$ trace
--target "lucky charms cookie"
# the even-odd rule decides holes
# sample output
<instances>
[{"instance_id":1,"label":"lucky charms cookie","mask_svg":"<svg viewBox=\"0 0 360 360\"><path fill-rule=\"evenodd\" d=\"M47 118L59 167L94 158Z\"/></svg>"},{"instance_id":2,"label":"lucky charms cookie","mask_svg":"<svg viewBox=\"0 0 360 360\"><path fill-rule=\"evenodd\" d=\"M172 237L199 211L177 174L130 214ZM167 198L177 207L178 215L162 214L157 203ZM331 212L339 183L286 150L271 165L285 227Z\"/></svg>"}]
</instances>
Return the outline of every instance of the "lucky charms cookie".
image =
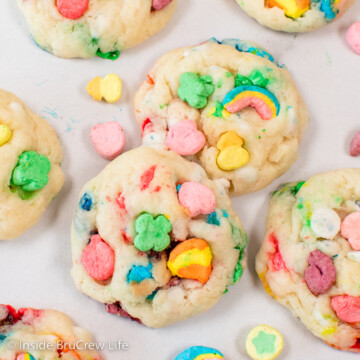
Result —
<instances>
[{"instance_id":1,"label":"lucky charms cookie","mask_svg":"<svg viewBox=\"0 0 360 360\"><path fill-rule=\"evenodd\" d=\"M12 94L0 89L0 181L1 185L0 198L0 240L5 240L17 237L36 223L47 206L60 190L64 181L64 176L60 166L62 159L62 152L59 140L53 128L42 118L31 112L22 101Z\"/></svg>"},{"instance_id":2,"label":"lucky charms cookie","mask_svg":"<svg viewBox=\"0 0 360 360\"><path fill-rule=\"evenodd\" d=\"M256 270L267 292L282 304L288 307L304 324L313 334L321 338L330 345L342 350L360 352L360 181L360 169L344 169L314 176L305 182L286 184L273 194L270 202L265 239L256 261Z\"/></svg>"},{"instance_id":3,"label":"lucky charms cookie","mask_svg":"<svg viewBox=\"0 0 360 360\"><path fill-rule=\"evenodd\" d=\"M177 0L109 0L105 1L97 0L17 0L18 5L26 19L35 42L43 49L57 56L67 58L89 58L95 56L99 56L103 58L113 60L117 59L122 51L138 44L160 31L170 20L175 10Z\"/></svg>"},{"instance_id":4,"label":"lucky charms cookie","mask_svg":"<svg viewBox=\"0 0 360 360\"><path fill-rule=\"evenodd\" d=\"M246 261L244 251L247 241L246 233L233 209L222 180L210 181L200 166L184 159L174 152L152 147L141 147L123 154L110 163L98 176L87 183L81 192L72 227L73 270L72 275L79 290L98 301L104 303L108 312L135 320L147 326L156 328L165 326L200 313L212 307L227 291L227 287L236 283L242 275Z\"/></svg>"},{"instance_id":5,"label":"lucky charms cookie","mask_svg":"<svg viewBox=\"0 0 360 360\"><path fill-rule=\"evenodd\" d=\"M103 360L98 352L89 349L94 343L90 334L85 330L74 325L71 319L64 314L53 310L40 310L29 308L23 308L16 310L12 307L8 305L0 305L0 358L3 360L39 360L58 359L71 360L75 359L80 360Z\"/></svg>"},{"instance_id":6,"label":"lucky charms cookie","mask_svg":"<svg viewBox=\"0 0 360 360\"><path fill-rule=\"evenodd\" d=\"M261 24L272 29L287 32L307 32L315 30L330 23L341 16L350 6L354 4L355 0L235 0L247 14L255 19Z\"/></svg>"},{"instance_id":7,"label":"lucky charms cookie","mask_svg":"<svg viewBox=\"0 0 360 360\"><path fill-rule=\"evenodd\" d=\"M282 66L267 52L254 43L228 39L220 42L214 39L201 45L174 50L159 59L136 94L135 100L136 118L142 128L144 144L160 143L181 155L201 164L212 179L226 178L229 182L229 187L233 195L248 193L264 188L275 179L289 169L297 157L300 141L309 120L308 111L287 70Z\"/></svg>"}]
</instances>

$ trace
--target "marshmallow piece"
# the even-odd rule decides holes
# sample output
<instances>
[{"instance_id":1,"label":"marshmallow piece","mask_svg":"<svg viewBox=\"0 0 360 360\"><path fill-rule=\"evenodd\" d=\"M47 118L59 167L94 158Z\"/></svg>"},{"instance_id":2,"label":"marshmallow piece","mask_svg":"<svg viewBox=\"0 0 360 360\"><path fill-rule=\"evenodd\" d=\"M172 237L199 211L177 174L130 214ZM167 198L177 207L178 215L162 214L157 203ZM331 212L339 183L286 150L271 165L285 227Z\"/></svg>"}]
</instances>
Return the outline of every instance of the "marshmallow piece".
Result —
<instances>
[{"instance_id":1,"label":"marshmallow piece","mask_svg":"<svg viewBox=\"0 0 360 360\"><path fill-rule=\"evenodd\" d=\"M185 182L181 187L179 191L178 196L180 204L186 208L190 211L190 216L195 217L201 214L206 215L210 214L215 211L216 198L212 190L206 186L200 183L192 182Z\"/></svg>"},{"instance_id":2,"label":"marshmallow piece","mask_svg":"<svg viewBox=\"0 0 360 360\"><path fill-rule=\"evenodd\" d=\"M249 162L249 152L243 148L244 140L234 131L228 131L221 136L217 144L217 147L220 151L217 157L217 164L220 169L226 171L230 171L235 170L244 166Z\"/></svg>"},{"instance_id":3,"label":"marshmallow piece","mask_svg":"<svg viewBox=\"0 0 360 360\"><path fill-rule=\"evenodd\" d=\"M311 221L311 228L315 234L317 236L321 238L328 239L332 239L338 234L340 230L341 220L339 216L333 209L329 208L319 208L312 214Z\"/></svg>"},{"instance_id":4,"label":"marshmallow piece","mask_svg":"<svg viewBox=\"0 0 360 360\"><path fill-rule=\"evenodd\" d=\"M331 307L336 313L340 320L349 323L355 323L360 322L360 297L355 297L347 295L343 295L339 296L336 296L331 299Z\"/></svg>"},{"instance_id":5,"label":"marshmallow piece","mask_svg":"<svg viewBox=\"0 0 360 360\"><path fill-rule=\"evenodd\" d=\"M120 78L117 74L109 74L103 79L100 77L96 77L87 84L87 90L88 94L92 96L96 101L100 101L103 99L109 103L114 103L118 101L121 97L122 91L122 82Z\"/></svg>"},{"instance_id":6,"label":"marshmallow piece","mask_svg":"<svg viewBox=\"0 0 360 360\"><path fill-rule=\"evenodd\" d=\"M115 263L115 254L108 244L103 241L99 235L93 235L91 238L90 244L85 248L82 254L81 261L82 264L89 275L91 277L95 280L100 281L106 281L113 275Z\"/></svg>"},{"instance_id":7,"label":"marshmallow piece","mask_svg":"<svg viewBox=\"0 0 360 360\"><path fill-rule=\"evenodd\" d=\"M350 155L354 157L359 156L360 154L360 131L356 133L351 142L350 147Z\"/></svg>"},{"instance_id":8,"label":"marshmallow piece","mask_svg":"<svg viewBox=\"0 0 360 360\"><path fill-rule=\"evenodd\" d=\"M24 353L17 355L16 360L35 360L35 358L29 353Z\"/></svg>"},{"instance_id":9,"label":"marshmallow piece","mask_svg":"<svg viewBox=\"0 0 360 360\"><path fill-rule=\"evenodd\" d=\"M1 125L0 123L0 146L1 146L8 142L10 139L12 135L12 132L10 128L6 125Z\"/></svg>"},{"instance_id":10,"label":"marshmallow piece","mask_svg":"<svg viewBox=\"0 0 360 360\"><path fill-rule=\"evenodd\" d=\"M153 9L158 11L163 9L170 4L172 0L153 0L152 5Z\"/></svg>"},{"instance_id":11,"label":"marshmallow piece","mask_svg":"<svg viewBox=\"0 0 360 360\"><path fill-rule=\"evenodd\" d=\"M176 360L214 360L221 359L225 358L223 356L218 350L206 347L200 346L193 346L189 348L180 353L175 359Z\"/></svg>"},{"instance_id":12,"label":"marshmallow piece","mask_svg":"<svg viewBox=\"0 0 360 360\"><path fill-rule=\"evenodd\" d=\"M181 278L192 279L197 280L203 284L207 282L211 274L212 268L211 264L212 260L212 252L207 242L201 239L193 238L182 242L171 251L167 265L173 276L177 276Z\"/></svg>"},{"instance_id":13,"label":"marshmallow piece","mask_svg":"<svg viewBox=\"0 0 360 360\"><path fill-rule=\"evenodd\" d=\"M352 249L357 251L360 250L360 211L355 212L349 215L342 221L341 226L341 236L348 240L349 243L352 248Z\"/></svg>"},{"instance_id":14,"label":"marshmallow piece","mask_svg":"<svg viewBox=\"0 0 360 360\"><path fill-rule=\"evenodd\" d=\"M308 259L309 267L305 271L305 280L308 287L311 292L315 295L323 294L327 292L334 284L336 280L336 270L332 260L329 256L325 254L318 250L310 252Z\"/></svg>"},{"instance_id":15,"label":"marshmallow piece","mask_svg":"<svg viewBox=\"0 0 360 360\"><path fill-rule=\"evenodd\" d=\"M112 160L121 154L124 148L125 144L125 136L122 128L120 124L114 121L103 124L97 124L91 129L90 136L95 148L99 155L108 160Z\"/></svg>"},{"instance_id":16,"label":"marshmallow piece","mask_svg":"<svg viewBox=\"0 0 360 360\"><path fill-rule=\"evenodd\" d=\"M89 5L89 0L57 0L56 3L57 8L61 15L62 15L66 18L75 20L83 16L87 10Z\"/></svg>"},{"instance_id":17,"label":"marshmallow piece","mask_svg":"<svg viewBox=\"0 0 360 360\"><path fill-rule=\"evenodd\" d=\"M254 360L272 360L279 356L284 346L283 341L283 337L280 332L273 328L267 325L259 325L252 329L248 335L246 341L246 349L249 356Z\"/></svg>"},{"instance_id":18,"label":"marshmallow piece","mask_svg":"<svg viewBox=\"0 0 360 360\"><path fill-rule=\"evenodd\" d=\"M197 127L195 122L191 120L187 120L177 123L170 127L166 140L166 144L168 148L183 156L189 155L193 155L200 151L204 147L206 140L204 134L200 131L197 130Z\"/></svg>"},{"instance_id":19,"label":"marshmallow piece","mask_svg":"<svg viewBox=\"0 0 360 360\"><path fill-rule=\"evenodd\" d=\"M351 25L346 34L346 38L347 42L351 48L355 51L356 54L360 55L360 22L356 22Z\"/></svg>"}]
</instances>

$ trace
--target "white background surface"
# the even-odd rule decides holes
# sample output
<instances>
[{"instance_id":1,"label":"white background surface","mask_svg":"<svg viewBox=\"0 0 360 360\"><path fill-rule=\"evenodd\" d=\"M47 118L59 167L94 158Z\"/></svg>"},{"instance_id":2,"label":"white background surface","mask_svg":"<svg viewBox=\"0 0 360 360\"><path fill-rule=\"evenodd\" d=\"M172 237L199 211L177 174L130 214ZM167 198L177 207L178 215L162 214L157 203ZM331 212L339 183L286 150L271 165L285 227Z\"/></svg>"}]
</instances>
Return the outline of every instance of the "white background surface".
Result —
<instances>
[{"instance_id":1,"label":"white background surface","mask_svg":"<svg viewBox=\"0 0 360 360\"><path fill-rule=\"evenodd\" d=\"M265 293L254 271L254 258L262 241L269 194L281 183L293 180L305 179L312 174L341 167L360 167L360 158L351 158L348 154L349 143L353 134L360 128L360 59L346 45L344 35L346 28L355 20L360 21L360 1L343 18L317 32L298 36L274 32L264 28L248 17L233 0L181 0L174 18L164 31L133 49L127 51L115 62L95 58L88 60L66 60L55 57L37 48L30 37L24 20L17 9L15 0L0 0L0 87L15 93L34 111L47 119L57 131L62 142L64 154L63 168L67 176L65 186L36 226L16 241L0 242L0 303L9 303L16 307L53 308L67 313L79 325L90 330L98 341L121 340L130 344L126 352L105 352L104 358L110 360L173 359L177 353L192 345L212 346L222 351L227 359L248 359L244 347L246 334L255 325L265 323L275 326L284 334L286 345L279 360L315 359L320 360L350 360L360 356L331 349L310 333L289 311L278 304ZM292 74L311 112L311 125L303 140L299 159L289 172L263 191L234 199L234 206L248 231L250 242L247 249L249 264L243 278L213 309L199 316L161 330L153 330L106 313L103 306L77 291L71 277L70 223L79 192L84 183L98 173L108 163L96 154L89 139L89 130L95 123L119 120L127 135L127 150L140 145L140 133L133 117L132 99L136 90L157 58L175 47L197 44L214 35L219 39L230 37L256 41L269 50L281 63L285 63ZM94 102L86 93L86 84L91 78L116 71L122 78L124 85L123 97L117 105Z\"/></svg>"}]
</instances>

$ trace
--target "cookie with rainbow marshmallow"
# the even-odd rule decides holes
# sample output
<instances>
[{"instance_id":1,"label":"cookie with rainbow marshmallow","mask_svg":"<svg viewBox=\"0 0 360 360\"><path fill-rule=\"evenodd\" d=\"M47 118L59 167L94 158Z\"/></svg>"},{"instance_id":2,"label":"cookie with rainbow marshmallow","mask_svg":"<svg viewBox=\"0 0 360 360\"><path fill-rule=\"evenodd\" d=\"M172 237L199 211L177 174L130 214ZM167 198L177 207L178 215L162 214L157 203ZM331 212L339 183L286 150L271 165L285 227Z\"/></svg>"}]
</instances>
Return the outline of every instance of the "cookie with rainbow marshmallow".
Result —
<instances>
[{"instance_id":1,"label":"cookie with rainbow marshmallow","mask_svg":"<svg viewBox=\"0 0 360 360\"><path fill-rule=\"evenodd\" d=\"M97 351L91 350L85 348L86 344L94 344L91 335L85 330L74 325L71 319L63 313L52 310L40 310L29 308L22 308L17 310L10 306L0 304L0 358L3 360L36 360L57 359L72 360L70 359L87 360L102 360L101 356Z\"/></svg>"},{"instance_id":2,"label":"cookie with rainbow marshmallow","mask_svg":"<svg viewBox=\"0 0 360 360\"><path fill-rule=\"evenodd\" d=\"M309 180L284 185L272 195L268 213L265 240L256 258L256 270L267 292L278 301L292 311L312 333L325 341L329 345L342 350L360 352L360 222L360 169L343 169L313 176Z\"/></svg>"},{"instance_id":3,"label":"cookie with rainbow marshmallow","mask_svg":"<svg viewBox=\"0 0 360 360\"><path fill-rule=\"evenodd\" d=\"M355 0L235 0L247 14L255 19L261 24L272 29L287 32L309 32L322 27L332 22L336 19L343 15L348 8L355 3Z\"/></svg>"},{"instance_id":4,"label":"cookie with rainbow marshmallow","mask_svg":"<svg viewBox=\"0 0 360 360\"><path fill-rule=\"evenodd\" d=\"M0 197L0 240L8 240L19 236L36 223L51 201L59 192L64 182L64 176L60 166L62 159L62 150L57 136L54 130L47 121L31 112L21 100L12 94L0 89L0 160L0 182L1 186Z\"/></svg>"},{"instance_id":5,"label":"cookie with rainbow marshmallow","mask_svg":"<svg viewBox=\"0 0 360 360\"><path fill-rule=\"evenodd\" d=\"M200 166L181 157L174 152L154 146L137 148L121 155L106 167L98 176L87 183L81 192L72 227L73 277L78 289L94 299L105 304L106 312L129 318L150 327L159 328L201 313L213 306L227 291L227 287L234 284L241 278L246 262L244 250L247 242L246 232L233 209L222 180L211 181Z\"/></svg>"},{"instance_id":6,"label":"cookie with rainbow marshmallow","mask_svg":"<svg viewBox=\"0 0 360 360\"><path fill-rule=\"evenodd\" d=\"M177 0L109 0L105 1L97 0L17 0L18 5L28 23L33 39L39 47L57 56L65 58L88 58L96 56L112 60L117 59L122 51L137 45L158 32L169 22L175 11Z\"/></svg>"},{"instance_id":7,"label":"cookie with rainbow marshmallow","mask_svg":"<svg viewBox=\"0 0 360 360\"><path fill-rule=\"evenodd\" d=\"M248 193L264 188L274 180L288 170L297 157L300 142L309 120L308 111L287 70L275 60L272 55L254 43L231 39L220 41L212 39L201 45L173 50L159 59L136 94L135 101L136 118L142 129L144 144L160 144L202 165L212 179L227 179L232 195Z\"/></svg>"}]
</instances>

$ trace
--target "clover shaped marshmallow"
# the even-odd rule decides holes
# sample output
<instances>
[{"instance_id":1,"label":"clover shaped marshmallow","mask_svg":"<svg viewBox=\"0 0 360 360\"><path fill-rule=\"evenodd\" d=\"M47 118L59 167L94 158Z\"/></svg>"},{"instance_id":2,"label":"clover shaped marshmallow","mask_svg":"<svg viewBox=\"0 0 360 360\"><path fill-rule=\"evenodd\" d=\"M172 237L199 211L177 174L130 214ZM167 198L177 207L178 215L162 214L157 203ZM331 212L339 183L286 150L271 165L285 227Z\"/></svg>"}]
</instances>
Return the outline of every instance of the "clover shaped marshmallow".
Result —
<instances>
[{"instance_id":1,"label":"clover shaped marshmallow","mask_svg":"<svg viewBox=\"0 0 360 360\"><path fill-rule=\"evenodd\" d=\"M46 156L39 154L34 151L28 151L23 153L19 157L18 163L13 171L11 179L11 184L21 187L22 191L33 192L39 190L45 187L48 182L48 174L51 169L51 164L49 160Z\"/></svg>"},{"instance_id":2,"label":"clover shaped marshmallow","mask_svg":"<svg viewBox=\"0 0 360 360\"><path fill-rule=\"evenodd\" d=\"M200 76L194 73L187 72L180 75L180 86L178 89L178 96L184 101L194 108L199 109L206 107L208 101L208 97L214 93L215 88L213 84L213 80L211 76L207 75L203 76Z\"/></svg>"},{"instance_id":3,"label":"clover shaped marshmallow","mask_svg":"<svg viewBox=\"0 0 360 360\"><path fill-rule=\"evenodd\" d=\"M165 250L169 246L170 242L170 237L168 234L172 229L171 222L163 215L159 215L154 218L151 214L147 213L142 213L137 219L135 223L135 229L137 234L134 240L134 246L139 250L143 252L147 251L152 250L159 252Z\"/></svg>"}]
</instances>

